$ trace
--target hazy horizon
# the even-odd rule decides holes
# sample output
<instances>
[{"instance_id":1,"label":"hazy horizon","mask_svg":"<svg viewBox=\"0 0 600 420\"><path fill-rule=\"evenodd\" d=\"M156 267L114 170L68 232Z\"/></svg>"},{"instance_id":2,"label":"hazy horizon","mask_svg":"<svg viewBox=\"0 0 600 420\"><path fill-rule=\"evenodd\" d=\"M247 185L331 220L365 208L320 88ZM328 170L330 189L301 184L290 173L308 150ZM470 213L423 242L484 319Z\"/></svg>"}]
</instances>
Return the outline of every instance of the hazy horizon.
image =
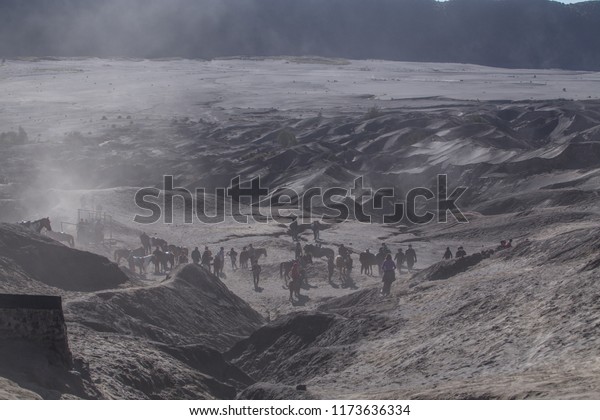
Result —
<instances>
[{"instance_id":1,"label":"hazy horizon","mask_svg":"<svg viewBox=\"0 0 600 420\"><path fill-rule=\"evenodd\" d=\"M304 0L291 2L278 0L206 0L202 1L174 0L167 3L160 0L107 0L91 2L84 0L65 0L60 2L4 0L0 5L0 56L76 56L162 58L173 57L208 59L223 56L302 56L309 55L355 59L379 59L397 61L460 62L508 68L556 68L586 70L600 70L600 11L596 5L581 2L568 6L552 1L498 1L372 0Z\"/></svg>"}]
</instances>

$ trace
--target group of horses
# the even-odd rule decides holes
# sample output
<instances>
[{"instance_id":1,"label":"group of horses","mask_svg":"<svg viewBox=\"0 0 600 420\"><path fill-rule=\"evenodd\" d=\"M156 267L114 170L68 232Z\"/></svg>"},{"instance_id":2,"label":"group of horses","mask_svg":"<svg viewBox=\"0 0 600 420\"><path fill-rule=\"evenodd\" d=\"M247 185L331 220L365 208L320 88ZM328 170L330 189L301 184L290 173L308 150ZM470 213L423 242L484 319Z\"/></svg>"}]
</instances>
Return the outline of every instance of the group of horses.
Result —
<instances>
[{"instance_id":1,"label":"group of horses","mask_svg":"<svg viewBox=\"0 0 600 420\"><path fill-rule=\"evenodd\" d=\"M351 251L341 253L337 255L333 249L312 244L308 244L303 247L303 251L302 255L297 255L296 260L289 260L280 263L280 276L284 281L284 288L288 289L290 293L290 302L294 303L294 297L299 300L301 296L299 291L303 285L307 285L306 269L308 265L313 263L313 258L326 258L328 263L328 276L330 284L336 268L343 288L348 282L353 263L350 255ZM293 279L290 274L297 259L300 267L300 275L298 279Z\"/></svg>"},{"instance_id":2,"label":"group of horses","mask_svg":"<svg viewBox=\"0 0 600 420\"><path fill-rule=\"evenodd\" d=\"M253 260L257 263L262 256L267 257L267 252L266 248L252 248L250 245L249 249L244 248L239 255L239 267L245 269L249 269L252 271L251 265ZM218 277L225 277L223 272L226 258L225 254L221 255L218 253L213 257L211 252L207 259L203 254L201 258L201 263ZM231 267L235 270L233 262ZM230 256L230 258L234 258L234 256Z\"/></svg>"},{"instance_id":3,"label":"group of horses","mask_svg":"<svg viewBox=\"0 0 600 420\"><path fill-rule=\"evenodd\" d=\"M144 233L140 235L141 247L134 249L122 248L114 250L113 257L118 265L122 260L126 260L129 265L129 269L133 272L139 271L139 274L146 274L148 265L154 264L155 274L164 273L171 270L178 264L187 262L189 251L187 248L169 244L166 240L156 237L151 237Z\"/></svg>"},{"instance_id":4,"label":"group of horses","mask_svg":"<svg viewBox=\"0 0 600 420\"><path fill-rule=\"evenodd\" d=\"M128 262L130 270L142 274L147 274L147 268L150 264L154 264L155 274L164 273L171 270L176 266L180 264L184 264L189 262L189 248L170 244L166 240L156 237L150 237L145 232L140 235L141 246L135 249L121 248L115 250L113 256L116 263L120 264L123 259ZM267 250L264 248L251 248L240 251L239 258L240 268L249 268L249 263L254 257L257 261L261 256L267 256ZM218 254L209 261L203 261L202 264L218 277L222 277L223 271L225 264L225 258L220 258Z\"/></svg>"},{"instance_id":5,"label":"group of horses","mask_svg":"<svg viewBox=\"0 0 600 420\"><path fill-rule=\"evenodd\" d=\"M166 240L143 233L140 236L141 246L135 249L121 248L114 251L114 260L119 265L123 259L128 262L131 271L145 274L149 265L154 263L155 273L163 273L173 269L176 265L188 262L189 252L188 248L170 244ZM300 290L303 284L307 284L306 270L307 266L313 263L313 258L326 258L328 262L328 276L331 284L334 272L337 268L342 286L347 282L353 267L351 254L356 252L341 245L337 255L333 249L314 244L308 244L303 247L303 255L297 255L301 274L298 279L292 279L290 274L296 260L283 261L280 265L280 276L285 282L284 288L289 289L291 302L294 302L293 298L301 299ZM52 231L49 217L34 221L20 222L21 225L40 233L45 229L45 234L58 241L67 242L70 246L74 247L74 237L65 233ZM358 257L361 264L361 274L373 275L373 266L381 267L387 253L381 251L376 255L369 252L361 252ZM255 248L251 246L242 250L239 255L239 268L249 269L249 261L256 265L261 256L267 256L267 250L263 248ZM218 276L222 274L225 263L224 258L216 256L212 262L213 273Z\"/></svg>"},{"instance_id":6,"label":"group of horses","mask_svg":"<svg viewBox=\"0 0 600 420\"><path fill-rule=\"evenodd\" d=\"M242 268L247 268L245 269L251 268L248 263L253 261L251 260L256 258L257 262L262 256L267 257L267 252L266 248L253 248L247 249L246 247L239 253L239 267Z\"/></svg>"},{"instance_id":7,"label":"group of horses","mask_svg":"<svg viewBox=\"0 0 600 420\"><path fill-rule=\"evenodd\" d=\"M280 263L280 278L284 280L284 288L289 289L290 295L290 302L294 302L294 297L300 299L300 288L307 283L306 270L307 266L313 263L313 258L326 258L328 266L328 276L329 282L333 284L333 277L336 270L342 287L347 287L351 282L350 274L353 268L352 254L359 254L359 261L361 265L361 274L373 275L373 266L377 266L380 275L381 273L381 267L388 253L381 249L376 255L366 251L359 253L353 250L342 245L339 248L337 255L333 249L313 244L308 244L303 247L303 251L302 255L297 255L298 258ZM293 265L296 260L298 261L300 266L300 270L301 274L299 279L292 279L290 275Z\"/></svg>"}]
</instances>

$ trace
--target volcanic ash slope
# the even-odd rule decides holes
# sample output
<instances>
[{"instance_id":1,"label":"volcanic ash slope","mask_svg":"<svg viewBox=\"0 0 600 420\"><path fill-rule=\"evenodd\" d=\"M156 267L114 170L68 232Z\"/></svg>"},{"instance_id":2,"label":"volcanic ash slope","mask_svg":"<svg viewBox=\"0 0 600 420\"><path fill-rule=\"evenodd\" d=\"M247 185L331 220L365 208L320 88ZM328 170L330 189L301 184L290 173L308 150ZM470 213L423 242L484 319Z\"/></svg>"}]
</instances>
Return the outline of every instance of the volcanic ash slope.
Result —
<instances>
[{"instance_id":1,"label":"volcanic ash slope","mask_svg":"<svg viewBox=\"0 0 600 420\"><path fill-rule=\"evenodd\" d=\"M73 366L68 369L52 363L51 351L25 339L3 344L0 348L4 362L0 363L0 381L5 398L78 398L193 399L234 398L236 394L254 382L250 377L226 361L220 353L264 324L262 317L248 305L228 290L221 281L201 268L191 265L180 267L172 273L169 279L149 285L142 285L129 279L119 268L103 257L69 248L16 225L0 225L0 245L2 249L2 291L6 293L62 295L70 349L73 356ZM42 264L45 270L36 270Z\"/></svg>"},{"instance_id":2,"label":"volcanic ash slope","mask_svg":"<svg viewBox=\"0 0 600 420\"><path fill-rule=\"evenodd\" d=\"M599 398L600 370L597 361L600 321L600 296L599 271L600 229L574 229L549 239L525 240L512 249L498 252L490 258L449 270L457 261L440 263L406 281L394 285L395 293L389 298L381 297L377 289L364 290L323 303L319 312L290 314L260 329L231 349L226 356L255 379L268 384L257 384L245 397L289 398L289 386L306 383L311 394L318 398L432 399L443 398Z\"/></svg>"}]
</instances>

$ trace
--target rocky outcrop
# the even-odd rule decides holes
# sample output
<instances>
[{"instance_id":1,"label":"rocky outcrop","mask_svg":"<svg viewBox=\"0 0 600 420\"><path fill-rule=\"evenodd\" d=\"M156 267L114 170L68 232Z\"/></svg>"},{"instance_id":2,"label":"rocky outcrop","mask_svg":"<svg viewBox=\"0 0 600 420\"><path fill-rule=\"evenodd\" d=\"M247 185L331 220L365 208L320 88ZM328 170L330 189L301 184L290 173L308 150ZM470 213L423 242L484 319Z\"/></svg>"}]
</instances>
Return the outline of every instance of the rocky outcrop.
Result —
<instances>
[{"instance_id":1,"label":"rocky outcrop","mask_svg":"<svg viewBox=\"0 0 600 420\"><path fill-rule=\"evenodd\" d=\"M68 302L66 309L69 320L83 324L97 331L127 334L146 338L158 342L176 345L191 344L202 344L223 351L250 334L263 325L265 321L260 314L228 289L222 281L202 267L191 264L177 268L171 275L169 279L152 287L141 287L101 292L84 296Z\"/></svg>"},{"instance_id":2,"label":"rocky outcrop","mask_svg":"<svg viewBox=\"0 0 600 420\"><path fill-rule=\"evenodd\" d=\"M25 284L34 281L53 288L69 291L93 291L114 288L124 283L128 280L126 275L113 263L106 258L98 255L70 248L21 226L10 224L0 224L0 269L1 289L8 291L22 290L29 287Z\"/></svg>"},{"instance_id":3,"label":"rocky outcrop","mask_svg":"<svg viewBox=\"0 0 600 420\"><path fill-rule=\"evenodd\" d=\"M411 279L411 283L419 283L424 281L443 280L448 279L461 273L480 263L485 258L482 253L474 253L465 257L442 261L423 270L414 275Z\"/></svg>"},{"instance_id":4,"label":"rocky outcrop","mask_svg":"<svg viewBox=\"0 0 600 420\"><path fill-rule=\"evenodd\" d=\"M46 355L51 363L61 364L67 367L71 366L72 361L68 343L66 326L63 315L61 298L57 296L2 295L0 297L0 337L3 341L22 340L33 344L39 347L40 351Z\"/></svg>"}]
</instances>

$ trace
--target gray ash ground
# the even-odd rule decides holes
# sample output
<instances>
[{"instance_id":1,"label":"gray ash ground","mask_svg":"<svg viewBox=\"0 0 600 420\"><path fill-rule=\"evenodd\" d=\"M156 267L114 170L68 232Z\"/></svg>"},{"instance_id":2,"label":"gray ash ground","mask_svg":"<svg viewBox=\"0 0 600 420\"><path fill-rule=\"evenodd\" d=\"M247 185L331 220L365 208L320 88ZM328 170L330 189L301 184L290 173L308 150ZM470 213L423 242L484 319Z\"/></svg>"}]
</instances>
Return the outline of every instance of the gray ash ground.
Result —
<instances>
[{"instance_id":1,"label":"gray ash ground","mask_svg":"<svg viewBox=\"0 0 600 420\"><path fill-rule=\"evenodd\" d=\"M1 105L8 110L0 120L0 132L15 132L0 143L0 217L6 222L50 216L57 231L61 222L74 222L81 203L99 204L115 218L113 246L77 245L76 251L10 225L0 225L0 289L5 293L62 294L72 354L79 362L77 372L58 372L44 364L46 355L25 343L17 343L32 361L31 368L5 362L0 370L0 396L8 398L307 398L598 398L599 259L600 103L590 96L597 74L554 71L534 72L442 64L246 60L141 62L89 60L61 60L50 62L9 62L3 69ZM351 288L327 280L325 260L316 260L308 270L310 287L302 289L302 303L290 304L278 264L293 257L294 242L279 223L184 224L139 226L131 220L138 211L132 198L137 188L160 185L163 174L175 174L178 187L226 187L232 176L261 176L268 187L286 186L302 191L315 186L349 188L359 175L373 188L393 186L403 193L416 186L433 187L438 173L447 173L451 188L461 185L469 188L459 203L470 223L427 224L368 225L354 221L333 224L321 233L323 246L335 248L342 242L357 252L387 243L393 252L411 243L418 253L417 273L401 272L388 298L379 295L380 277L361 275L356 254ZM221 280L194 266L181 266L167 275L134 275L109 263L115 247L138 247L142 229L178 245L240 250L249 244L267 248L259 291L253 290L251 272L227 268ZM500 240L513 238L513 248L484 259L439 263L446 247L464 246L469 254L496 247ZM297 142L283 147L280 131L293 132ZM313 242L309 231L301 235L302 245ZM18 125L28 133L28 139L18 138ZM296 391L297 384L307 384L308 391ZM2 347L3 355L15 350Z\"/></svg>"}]
</instances>

